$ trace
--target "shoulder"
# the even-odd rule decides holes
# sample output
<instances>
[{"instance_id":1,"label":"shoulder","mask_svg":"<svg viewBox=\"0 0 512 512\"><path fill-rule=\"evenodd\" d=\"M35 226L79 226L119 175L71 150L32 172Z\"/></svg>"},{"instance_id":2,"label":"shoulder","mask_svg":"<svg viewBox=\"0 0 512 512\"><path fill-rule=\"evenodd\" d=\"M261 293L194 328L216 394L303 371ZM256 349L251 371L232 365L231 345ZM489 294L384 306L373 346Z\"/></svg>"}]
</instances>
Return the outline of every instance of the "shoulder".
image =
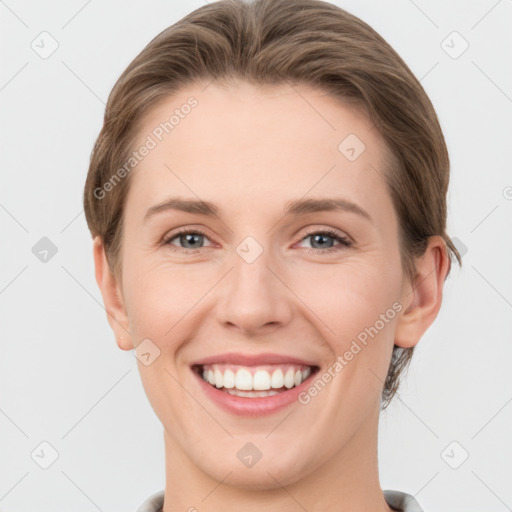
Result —
<instances>
[{"instance_id":1,"label":"shoulder","mask_svg":"<svg viewBox=\"0 0 512 512\"><path fill-rule=\"evenodd\" d=\"M413 496L404 492L393 490L384 490L383 492L387 503L393 508L401 512L424 512L423 510ZM164 490L161 490L148 497L140 506L135 512L161 512L164 500Z\"/></svg>"},{"instance_id":2,"label":"shoulder","mask_svg":"<svg viewBox=\"0 0 512 512\"><path fill-rule=\"evenodd\" d=\"M423 510L413 496L404 492L399 491L395 490L385 490L383 491L385 499L389 506L401 512L424 512Z\"/></svg>"},{"instance_id":3,"label":"shoulder","mask_svg":"<svg viewBox=\"0 0 512 512\"><path fill-rule=\"evenodd\" d=\"M137 508L136 512L161 512L163 507L164 497L164 489L155 493L150 496Z\"/></svg>"}]
</instances>

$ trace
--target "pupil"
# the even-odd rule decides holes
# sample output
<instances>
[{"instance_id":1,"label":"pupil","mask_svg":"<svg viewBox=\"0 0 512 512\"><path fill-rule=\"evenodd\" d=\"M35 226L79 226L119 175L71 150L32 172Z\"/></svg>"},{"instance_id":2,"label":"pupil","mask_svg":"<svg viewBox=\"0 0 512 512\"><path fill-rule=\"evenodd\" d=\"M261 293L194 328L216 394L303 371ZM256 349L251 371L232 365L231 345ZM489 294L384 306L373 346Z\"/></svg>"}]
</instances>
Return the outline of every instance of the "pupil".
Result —
<instances>
[{"instance_id":1,"label":"pupil","mask_svg":"<svg viewBox=\"0 0 512 512\"><path fill-rule=\"evenodd\" d=\"M187 244L192 243L193 245L194 241L194 237L196 239L202 237L202 235L197 234L193 234L189 233L189 234L184 235L184 237L186 241L184 245L186 246ZM195 248L193 247L192 247L190 248Z\"/></svg>"},{"instance_id":2,"label":"pupil","mask_svg":"<svg viewBox=\"0 0 512 512\"><path fill-rule=\"evenodd\" d=\"M325 246L332 247L332 237L324 235L314 235L313 240L314 238L315 243L319 241L321 242L323 239L325 242L325 239L331 239L331 244L320 244L321 247L327 247Z\"/></svg>"}]
</instances>

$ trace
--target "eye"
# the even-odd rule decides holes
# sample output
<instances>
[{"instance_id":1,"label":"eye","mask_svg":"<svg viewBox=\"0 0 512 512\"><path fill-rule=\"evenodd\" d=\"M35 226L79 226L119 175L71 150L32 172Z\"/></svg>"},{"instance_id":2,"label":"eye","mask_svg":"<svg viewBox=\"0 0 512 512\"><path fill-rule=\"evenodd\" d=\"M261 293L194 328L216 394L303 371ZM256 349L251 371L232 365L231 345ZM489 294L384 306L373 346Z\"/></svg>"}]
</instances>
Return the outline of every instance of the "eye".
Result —
<instances>
[{"instance_id":1,"label":"eye","mask_svg":"<svg viewBox=\"0 0 512 512\"><path fill-rule=\"evenodd\" d=\"M313 247L307 248L308 252L319 253L323 254L338 251L348 247L352 246L352 242L346 237L333 230L327 229L322 230L310 231L300 242L310 239ZM167 246L172 250L180 251L180 249L190 253L198 252L202 248L213 245L211 243L205 246L204 242L210 240L202 230L197 229L185 229L173 234L163 241L163 245ZM176 239L180 245L173 243ZM336 246L334 242L338 242Z\"/></svg>"},{"instance_id":2,"label":"eye","mask_svg":"<svg viewBox=\"0 0 512 512\"><path fill-rule=\"evenodd\" d=\"M312 247L308 248L308 252L312 252L316 254L323 253L330 253L345 249L346 248L352 246L352 242L346 237L333 230L327 229L323 229L325 230L311 231L302 239L302 242L309 239ZM334 241L338 242L338 245L334 245Z\"/></svg>"},{"instance_id":3,"label":"eye","mask_svg":"<svg viewBox=\"0 0 512 512\"><path fill-rule=\"evenodd\" d=\"M204 232L199 229L185 229L174 234L163 241L163 245L166 245L173 250L183 249L190 252L197 252L197 250L202 248L205 240L209 240ZM182 246L177 246L172 242L177 239Z\"/></svg>"}]
</instances>

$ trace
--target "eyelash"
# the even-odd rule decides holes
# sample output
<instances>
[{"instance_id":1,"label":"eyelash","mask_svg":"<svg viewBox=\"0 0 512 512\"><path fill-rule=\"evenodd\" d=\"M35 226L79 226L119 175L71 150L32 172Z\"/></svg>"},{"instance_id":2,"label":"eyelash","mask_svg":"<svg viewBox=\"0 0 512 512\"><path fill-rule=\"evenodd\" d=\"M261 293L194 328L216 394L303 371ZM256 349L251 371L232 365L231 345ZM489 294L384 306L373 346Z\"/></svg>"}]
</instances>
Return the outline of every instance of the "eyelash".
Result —
<instances>
[{"instance_id":1,"label":"eyelash","mask_svg":"<svg viewBox=\"0 0 512 512\"><path fill-rule=\"evenodd\" d=\"M321 230L312 230L306 233L306 235L300 240L302 241L313 235L326 235L339 242L339 245L324 249L310 248L306 248L309 253L318 254L332 253L352 246L353 244L349 239L330 229L325 229ZM174 234L163 241L163 245L167 246L173 251L185 251L191 254L197 253L202 248L192 249L181 248L173 246L170 242L175 239L188 234L198 234L208 238L206 233L200 229L196 228L197 229L185 229Z\"/></svg>"},{"instance_id":2,"label":"eyelash","mask_svg":"<svg viewBox=\"0 0 512 512\"><path fill-rule=\"evenodd\" d=\"M305 237L302 238L301 241L313 235L326 235L338 242L339 242L339 245L329 248L325 249L307 248L308 252L312 252L313 254L324 253L332 253L352 246L352 242L348 238L341 235L335 231L330 229L324 229L322 230L312 230L307 232Z\"/></svg>"}]
</instances>

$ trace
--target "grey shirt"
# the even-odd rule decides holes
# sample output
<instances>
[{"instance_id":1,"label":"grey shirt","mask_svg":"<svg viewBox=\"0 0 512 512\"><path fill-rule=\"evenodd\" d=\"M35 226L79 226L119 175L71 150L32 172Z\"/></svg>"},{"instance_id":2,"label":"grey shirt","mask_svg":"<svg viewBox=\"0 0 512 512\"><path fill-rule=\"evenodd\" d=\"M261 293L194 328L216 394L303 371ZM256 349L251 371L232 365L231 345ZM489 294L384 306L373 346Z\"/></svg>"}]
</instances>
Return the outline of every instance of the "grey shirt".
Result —
<instances>
[{"instance_id":1,"label":"grey shirt","mask_svg":"<svg viewBox=\"0 0 512 512\"><path fill-rule=\"evenodd\" d=\"M400 512L423 512L423 510L413 496L403 492L394 490L383 490L384 497L389 506ZM164 489L148 497L135 512L162 512L162 510L164 499Z\"/></svg>"}]
</instances>

